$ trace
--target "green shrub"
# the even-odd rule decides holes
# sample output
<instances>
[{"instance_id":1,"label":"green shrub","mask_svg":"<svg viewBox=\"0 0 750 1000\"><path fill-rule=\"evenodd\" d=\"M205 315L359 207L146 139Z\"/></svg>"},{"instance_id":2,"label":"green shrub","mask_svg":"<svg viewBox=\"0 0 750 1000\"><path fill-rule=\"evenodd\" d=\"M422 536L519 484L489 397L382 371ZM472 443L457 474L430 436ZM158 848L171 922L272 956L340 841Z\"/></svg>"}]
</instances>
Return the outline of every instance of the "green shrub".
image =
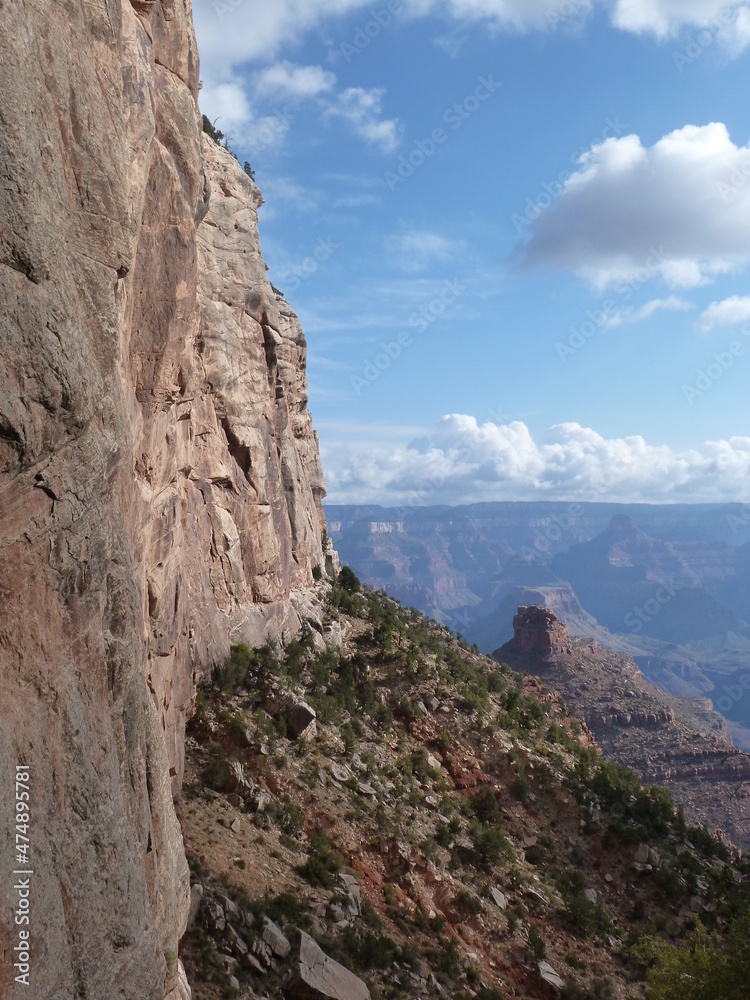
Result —
<instances>
[{"instance_id":1,"label":"green shrub","mask_svg":"<svg viewBox=\"0 0 750 1000\"><path fill-rule=\"evenodd\" d=\"M326 888L330 888L334 885L336 876L345 862L343 857L333 850L328 835L322 831L313 831L310 836L308 860L301 870L302 875L311 885Z\"/></svg>"},{"instance_id":2,"label":"green shrub","mask_svg":"<svg viewBox=\"0 0 750 1000\"><path fill-rule=\"evenodd\" d=\"M202 116L202 130L212 139L219 144L224 137L224 134L214 126L204 113Z\"/></svg>"},{"instance_id":3,"label":"green shrub","mask_svg":"<svg viewBox=\"0 0 750 1000\"><path fill-rule=\"evenodd\" d=\"M501 811L496 793L491 789L485 786L477 790L471 800L471 805L475 815L480 822L484 824L488 824L499 823L501 819Z\"/></svg>"},{"instance_id":4,"label":"green shrub","mask_svg":"<svg viewBox=\"0 0 750 1000\"><path fill-rule=\"evenodd\" d=\"M586 897L584 889L578 888L571 891L563 892L565 908L560 915L563 920L582 937L589 937L596 934L603 935L611 933L614 927L611 920L601 905L594 903Z\"/></svg>"},{"instance_id":5,"label":"green shrub","mask_svg":"<svg viewBox=\"0 0 750 1000\"><path fill-rule=\"evenodd\" d=\"M343 566L337 578L337 583L339 587L351 594L359 593L361 587L361 583L349 566Z\"/></svg>"},{"instance_id":6,"label":"green shrub","mask_svg":"<svg viewBox=\"0 0 750 1000\"><path fill-rule=\"evenodd\" d=\"M366 971L372 969L389 969L399 960L399 948L390 937L370 930L356 929L351 925L344 929L343 940L344 948L352 959L355 966L361 971Z\"/></svg>"},{"instance_id":7,"label":"green shrub","mask_svg":"<svg viewBox=\"0 0 750 1000\"><path fill-rule=\"evenodd\" d=\"M649 1000L747 1000L750 977L750 910L734 921L723 937L716 933L710 934L700 925L688 938L683 946L674 945L661 938L644 938L634 950L634 956L648 968Z\"/></svg>"},{"instance_id":8,"label":"green shrub","mask_svg":"<svg viewBox=\"0 0 750 1000\"><path fill-rule=\"evenodd\" d=\"M293 802L288 794L283 797L281 805L278 809L278 819L279 825L283 832L292 837L297 837L303 832L305 824L303 811Z\"/></svg>"},{"instance_id":9,"label":"green shrub","mask_svg":"<svg viewBox=\"0 0 750 1000\"><path fill-rule=\"evenodd\" d=\"M245 682L251 665L257 663L257 656L247 645L243 644L231 645L230 654L225 663L216 670L215 675L216 682L223 693L230 695Z\"/></svg>"},{"instance_id":10,"label":"green shrub","mask_svg":"<svg viewBox=\"0 0 750 1000\"><path fill-rule=\"evenodd\" d=\"M533 924L529 930L529 937L528 942L530 951L537 960L543 960L546 956L546 945L537 927Z\"/></svg>"},{"instance_id":11,"label":"green shrub","mask_svg":"<svg viewBox=\"0 0 750 1000\"><path fill-rule=\"evenodd\" d=\"M497 826L488 826L477 821L473 821L470 827L470 835L474 851L477 858L482 864L496 864L502 856L510 853L510 844L502 829Z\"/></svg>"},{"instance_id":12,"label":"green shrub","mask_svg":"<svg viewBox=\"0 0 750 1000\"><path fill-rule=\"evenodd\" d=\"M517 773L510 787L511 792L518 801L525 801L529 796L531 792L531 786L529 781L525 774L525 770L520 763L517 768Z\"/></svg>"},{"instance_id":13,"label":"green shrub","mask_svg":"<svg viewBox=\"0 0 750 1000\"><path fill-rule=\"evenodd\" d=\"M229 776L229 764L224 751L220 744L216 743L210 743L208 747L209 755L209 761L203 770L202 775L203 782L209 787L219 792L223 791Z\"/></svg>"}]
</instances>

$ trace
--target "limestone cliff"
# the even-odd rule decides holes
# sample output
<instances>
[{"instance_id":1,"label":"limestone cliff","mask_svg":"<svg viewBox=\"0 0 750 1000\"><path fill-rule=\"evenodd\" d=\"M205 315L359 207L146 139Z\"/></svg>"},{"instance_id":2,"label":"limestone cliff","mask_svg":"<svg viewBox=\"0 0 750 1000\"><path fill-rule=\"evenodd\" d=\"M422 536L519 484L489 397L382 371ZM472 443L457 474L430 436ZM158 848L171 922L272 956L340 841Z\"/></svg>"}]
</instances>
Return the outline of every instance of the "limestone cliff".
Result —
<instances>
[{"instance_id":1,"label":"limestone cliff","mask_svg":"<svg viewBox=\"0 0 750 1000\"><path fill-rule=\"evenodd\" d=\"M266 280L255 223L261 195L228 154L201 138L197 101L199 82L190 0L91 0L58 4L29 0L22 6L0 2L1 148L0 205L0 548L4 572L0 586L0 823L2 996L139 1000L186 995L175 953L187 918L187 870L173 800L182 776L184 727L196 676L223 659L231 642L296 627L290 592L311 583L313 567L324 561L323 479L306 403L305 340L296 318ZM12 776L21 761L31 767L31 992L13 983L14 823Z\"/></svg>"}]
</instances>

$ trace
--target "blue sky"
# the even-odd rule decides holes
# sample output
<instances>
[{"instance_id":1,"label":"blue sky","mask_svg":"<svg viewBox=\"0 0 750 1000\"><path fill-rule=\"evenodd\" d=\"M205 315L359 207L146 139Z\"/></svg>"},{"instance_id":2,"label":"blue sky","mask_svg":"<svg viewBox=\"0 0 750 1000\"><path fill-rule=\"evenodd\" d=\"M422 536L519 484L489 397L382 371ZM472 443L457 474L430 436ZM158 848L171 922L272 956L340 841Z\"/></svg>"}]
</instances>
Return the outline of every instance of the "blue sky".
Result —
<instances>
[{"instance_id":1,"label":"blue sky","mask_svg":"<svg viewBox=\"0 0 750 1000\"><path fill-rule=\"evenodd\" d=\"M750 363L750 135L748 95L750 5L710 0L344 0L194 0L203 84L201 107L228 134L241 162L250 159L267 202L260 212L261 240L271 279L298 312L308 337L310 405L318 429L331 502L443 503L536 498L668 502L750 499L750 433L747 428Z\"/></svg>"}]
</instances>

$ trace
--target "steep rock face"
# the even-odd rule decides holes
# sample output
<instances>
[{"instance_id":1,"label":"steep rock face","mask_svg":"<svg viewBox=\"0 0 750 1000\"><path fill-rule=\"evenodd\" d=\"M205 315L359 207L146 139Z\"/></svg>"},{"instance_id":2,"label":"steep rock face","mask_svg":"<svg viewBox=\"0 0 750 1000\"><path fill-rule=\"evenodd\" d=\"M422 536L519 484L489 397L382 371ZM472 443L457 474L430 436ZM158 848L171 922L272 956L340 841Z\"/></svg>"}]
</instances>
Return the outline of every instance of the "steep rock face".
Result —
<instances>
[{"instance_id":1,"label":"steep rock face","mask_svg":"<svg viewBox=\"0 0 750 1000\"><path fill-rule=\"evenodd\" d=\"M291 590L312 584L312 569L323 561L322 541L325 525L321 504L325 491L317 440L307 408L306 341L296 316L267 279L256 226L261 194L231 155L204 136L205 169L210 191L207 212L197 231L198 278L195 309L188 332L172 339L162 357L158 380L137 387L133 421L140 431L135 445L139 511L135 544L138 555L148 656L147 677L163 716L171 766L178 781L182 776L184 724L194 677L226 658L232 638L258 645L267 636L295 629L295 614L289 602Z\"/></svg>"},{"instance_id":2,"label":"steep rock face","mask_svg":"<svg viewBox=\"0 0 750 1000\"><path fill-rule=\"evenodd\" d=\"M3 88L0 195L0 541L4 571L0 589L0 770L8 784L0 796L0 866L14 870L12 774L19 761L31 767L32 991L34 997L139 1000L184 995L184 977L173 957L189 911L187 868L172 799L182 771L182 734L196 675L219 662L233 638L255 640L269 628L294 627L289 590L307 584L321 553L323 487L314 435L305 408L304 341L291 311L270 291L259 256L254 210L260 196L225 155L213 150L206 159L217 180L212 217L197 111L198 61L188 0L75 0L57 5L30 0L21 7L0 3L0 60ZM7 877L2 889L0 994L13 998L29 992L12 981L13 894ZM232 243L231 268L210 261Z\"/></svg>"}]
</instances>

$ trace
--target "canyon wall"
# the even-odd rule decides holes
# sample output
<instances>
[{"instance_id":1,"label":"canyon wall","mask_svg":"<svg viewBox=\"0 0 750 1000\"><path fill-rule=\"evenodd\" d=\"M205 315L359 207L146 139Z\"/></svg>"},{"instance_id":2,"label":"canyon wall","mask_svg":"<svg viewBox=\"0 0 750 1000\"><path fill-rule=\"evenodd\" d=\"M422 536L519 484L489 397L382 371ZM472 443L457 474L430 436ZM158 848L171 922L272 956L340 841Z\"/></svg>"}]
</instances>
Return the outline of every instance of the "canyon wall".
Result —
<instances>
[{"instance_id":1,"label":"canyon wall","mask_svg":"<svg viewBox=\"0 0 750 1000\"><path fill-rule=\"evenodd\" d=\"M197 679L224 658L232 641L256 642L297 628L291 592L311 585L314 567L324 562L323 478L307 403L304 337L295 315L266 279L257 233L258 190L228 154L201 135L198 110L199 68L189 0L28 0L23 6L0 4L1 149L0 204L0 538L3 572L0 582L0 952L0 996L141 1000L188 995L176 954L188 907L187 869L174 804L182 776L184 727ZM15 820L13 777L20 762L30 767L31 990L14 982Z\"/></svg>"}]
</instances>

